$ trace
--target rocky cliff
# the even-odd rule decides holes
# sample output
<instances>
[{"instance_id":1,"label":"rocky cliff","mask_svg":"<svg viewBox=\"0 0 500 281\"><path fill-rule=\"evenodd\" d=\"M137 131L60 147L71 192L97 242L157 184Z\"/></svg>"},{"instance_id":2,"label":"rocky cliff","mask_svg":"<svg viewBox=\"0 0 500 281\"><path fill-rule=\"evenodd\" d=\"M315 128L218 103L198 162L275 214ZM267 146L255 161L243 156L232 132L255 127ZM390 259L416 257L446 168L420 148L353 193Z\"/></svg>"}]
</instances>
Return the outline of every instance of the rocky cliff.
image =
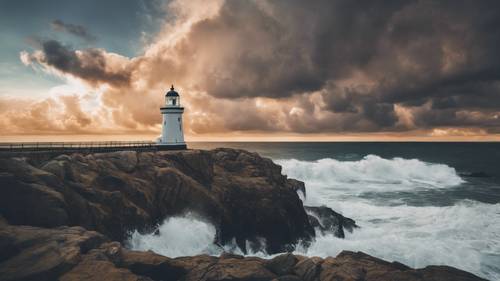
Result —
<instances>
[{"instance_id":1,"label":"rocky cliff","mask_svg":"<svg viewBox=\"0 0 500 281\"><path fill-rule=\"evenodd\" d=\"M171 259L151 252L138 252L123 248L119 242L112 242L102 234L79 227L40 228L29 226L11 226L0 220L0 279L4 281L23 280L49 281L53 280L70 281L74 280L117 281L121 280L150 281L154 280L213 281L233 280L238 281L258 280L315 281L331 280L340 281L383 281L392 280L425 281L475 281L484 280L469 273L446 266L431 266L421 269L413 269L396 262L390 263L359 252L343 252L334 258L307 257L290 254L283 254L268 260L254 257L244 257L225 253L219 257L203 255Z\"/></svg>"},{"instance_id":2,"label":"rocky cliff","mask_svg":"<svg viewBox=\"0 0 500 281\"><path fill-rule=\"evenodd\" d=\"M303 182L292 180L281 174L281 167L271 161L256 154L240 150L218 149L212 151L188 150L184 151L140 152L129 151L84 155L78 154L60 155L52 159L42 160L29 156L0 159L0 212L10 223L43 227L78 226L97 231L114 240L123 241L130 230L148 231L168 216L177 215L187 211L197 212L215 225L218 231L217 242L223 244L234 238L243 251L247 241L257 241L258 237L265 238L268 252L272 253L290 250L297 241L309 241L315 234L296 191L303 188Z\"/></svg>"},{"instance_id":3,"label":"rocky cliff","mask_svg":"<svg viewBox=\"0 0 500 281\"><path fill-rule=\"evenodd\" d=\"M225 254L220 257L199 256L170 259L150 252L131 251L120 246L131 230L151 232L167 217L193 211L211 222L218 229L214 243L224 244L233 239L244 252L248 241L257 242L264 238L267 253L290 252L299 241L306 243L314 239L315 231L328 232L343 238L345 230L350 231L357 227L354 221L341 215L326 207L304 207L296 192L305 192L304 183L282 176L281 168L270 160L244 150L218 149L211 151L189 150L184 151L138 152L128 151L96 154L46 155L19 155L15 157L0 157L0 280L272 280L481 280L473 275L448 267L431 267L415 270L397 263L389 263L361 253L344 252L335 258L311 258L286 254L269 260Z\"/></svg>"}]
</instances>

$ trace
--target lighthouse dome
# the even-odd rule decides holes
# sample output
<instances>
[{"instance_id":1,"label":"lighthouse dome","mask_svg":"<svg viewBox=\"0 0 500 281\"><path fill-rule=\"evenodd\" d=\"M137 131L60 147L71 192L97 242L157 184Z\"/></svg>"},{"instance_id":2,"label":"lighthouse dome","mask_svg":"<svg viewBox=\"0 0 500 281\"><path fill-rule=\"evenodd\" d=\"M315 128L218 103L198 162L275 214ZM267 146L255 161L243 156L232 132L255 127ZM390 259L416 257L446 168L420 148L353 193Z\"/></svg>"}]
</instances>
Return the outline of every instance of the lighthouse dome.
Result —
<instances>
[{"instance_id":1,"label":"lighthouse dome","mask_svg":"<svg viewBox=\"0 0 500 281\"><path fill-rule=\"evenodd\" d=\"M174 86L172 85L170 89L171 90L167 92L166 95L168 97L177 97L179 96L178 91L177 93L174 89Z\"/></svg>"}]
</instances>

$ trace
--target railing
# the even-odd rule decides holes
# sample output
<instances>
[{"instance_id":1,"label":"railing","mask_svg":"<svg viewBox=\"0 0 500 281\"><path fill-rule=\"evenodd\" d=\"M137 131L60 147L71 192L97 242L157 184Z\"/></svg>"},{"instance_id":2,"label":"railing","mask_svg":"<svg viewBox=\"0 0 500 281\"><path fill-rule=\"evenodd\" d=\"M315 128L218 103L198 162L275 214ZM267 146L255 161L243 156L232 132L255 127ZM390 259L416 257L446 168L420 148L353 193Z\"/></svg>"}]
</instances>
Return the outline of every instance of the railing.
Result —
<instances>
[{"instance_id":1,"label":"railing","mask_svg":"<svg viewBox=\"0 0 500 281\"><path fill-rule=\"evenodd\" d=\"M8 151L12 152L23 151L75 151L82 150L101 151L127 149L154 149L158 147L156 143L149 141L110 141L106 142L22 142L24 143L16 142L10 143L0 142L0 151Z\"/></svg>"}]
</instances>

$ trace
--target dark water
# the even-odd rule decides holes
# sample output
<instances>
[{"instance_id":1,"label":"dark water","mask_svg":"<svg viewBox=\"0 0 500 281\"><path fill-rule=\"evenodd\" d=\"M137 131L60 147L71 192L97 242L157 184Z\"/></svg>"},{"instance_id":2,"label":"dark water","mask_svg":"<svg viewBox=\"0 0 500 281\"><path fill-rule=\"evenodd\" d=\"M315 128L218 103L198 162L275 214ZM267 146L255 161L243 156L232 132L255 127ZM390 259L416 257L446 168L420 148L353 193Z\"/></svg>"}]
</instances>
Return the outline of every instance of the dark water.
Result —
<instances>
[{"instance_id":1,"label":"dark water","mask_svg":"<svg viewBox=\"0 0 500 281\"><path fill-rule=\"evenodd\" d=\"M444 193L432 191L416 194L409 197L403 193L401 194L408 204L423 204L427 203L441 205L453 204L456 200L471 199L486 203L500 203L500 143L435 143L427 142L423 143L367 142L336 142L332 143L318 142L314 143L306 142L271 142L267 143L259 142L251 142L247 143L239 142L195 142L189 144L189 148L210 149L221 147L228 147L248 150L273 159L294 159L308 161L313 161L325 158L331 158L343 161L357 161L368 155L376 155L386 159L391 159L397 157L408 159L417 159L429 163L444 164L454 168L457 172L466 182L455 188ZM425 196L420 201L412 196Z\"/></svg>"},{"instance_id":2,"label":"dark water","mask_svg":"<svg viewBox=\"0 0 500 281\"><path fill-rule=\"evenodd\" d=\"M500 280L500 143L396 143L392 142L302 143L293 142L281 143L189 143L189 148L212 149L218 147L229 147L249 150L270 158L282 165L284 174L305 182L308 194L303 203L310 205L327 205L356 220L362 227L342 240L332 237L319 237L310 249L297 250L302 254L325 256L338 254L342 249L359 250L389 260L397 260L414 267L421 267L431 264L441 264L455 266L492 280Z\"/></svg>"}]
</instances>

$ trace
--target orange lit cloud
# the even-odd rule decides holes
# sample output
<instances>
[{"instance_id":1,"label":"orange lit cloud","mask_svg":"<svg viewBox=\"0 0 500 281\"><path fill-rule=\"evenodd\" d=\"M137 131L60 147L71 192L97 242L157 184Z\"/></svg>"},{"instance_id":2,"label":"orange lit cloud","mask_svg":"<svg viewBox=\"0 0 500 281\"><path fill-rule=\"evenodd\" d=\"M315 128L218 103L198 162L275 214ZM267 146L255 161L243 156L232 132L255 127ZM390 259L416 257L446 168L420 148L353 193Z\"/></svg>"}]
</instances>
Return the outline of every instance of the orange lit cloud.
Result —
<instances>
[{"instance_id":1,"label":"orange lit cloud","mask_svg":"<svg viewBox=\"0 0 500 281\"><path fill-rule=\"evenodd\" d=\"M165 7L171 17L140 56L129 58L97 48L74 49L54 40L40 41L40 48L32 53L21 51L20 58L24 64L61 77L69 83L82 83L83 93L61 92L41 101L0 98L0 123L7 133L37 133L94 134L117 133L138 134L159 132L160 110L164 91L174 82L181 94L181 101L186 108L185 126L188 136L249 134L311 134L353 134L374 133L401 134L419 132L429 137L493 135L500 131L500 79L496 70L500 69L500 58L485 56L496 51L495 42L484 35L474 13L468 14L468 6L450 6L423 2L380 5L367 3L341 3L337 1L315 1L309 4L298 1L220 1L174 1ZM440 15L426 12L432 8L446 13L446 22ZM463 38L462 34L471 34L469 38Z\"/></svg>"}]
</instances>

